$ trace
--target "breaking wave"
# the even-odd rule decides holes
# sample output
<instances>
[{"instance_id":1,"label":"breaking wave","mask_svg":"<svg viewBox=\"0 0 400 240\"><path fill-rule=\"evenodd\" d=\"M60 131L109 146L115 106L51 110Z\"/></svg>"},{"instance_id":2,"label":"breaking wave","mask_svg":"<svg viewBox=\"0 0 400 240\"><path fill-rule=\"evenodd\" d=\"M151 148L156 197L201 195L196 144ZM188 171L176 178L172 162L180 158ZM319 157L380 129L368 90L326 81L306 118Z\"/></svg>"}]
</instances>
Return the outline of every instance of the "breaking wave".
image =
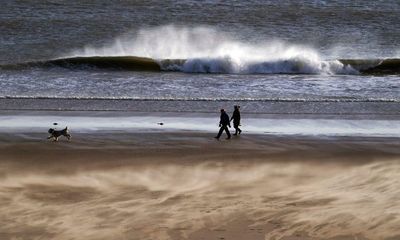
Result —
<instances>
[{"instance_id":1,"label":"breaking wave","mask_svg":"<svg viewBox=\"0 0 400 240\"><path fill-rule=\"evenodd\" d=\"M93 68L135 71L175 71L189 73L249 74L324 74L328 75L345 74L400 74L400 59L342 59L324 60L317 51L310 47L286 43L278 40L268 40L258 43L242 42L216 29L208 27L199 27L187 28L169 25L139 30L134 36L116 39L114 43L103 48L87 47L73 52L68 56L57 59L0 66L0 69L18 69L30 67L59 67L75 69L88 69Z\"/></svg>"},{"instance_id":2,"label":"breaking wave","mask_svg":"<svg viewBox=\"0 0 400 240\"><path fill-rule=\"evenodd\" d=\"M208 73L231 74L327 74L331 75L340 74L358 74L375 75L400 74L400 59L342 59L327 61L313 61L309 59L303 58L282 59L267 61L248 61L240 62L229 57L219 58L202 58L180 59L156 59L133 56L91 56L89 57L74 57L9 65L4 65L0 66L1 69L9 69L16 70L34 67L43 68L60 67L77 70L98 69L102 69L132 71L172 71L190 73Z\"/></svg>"}]
</instances>

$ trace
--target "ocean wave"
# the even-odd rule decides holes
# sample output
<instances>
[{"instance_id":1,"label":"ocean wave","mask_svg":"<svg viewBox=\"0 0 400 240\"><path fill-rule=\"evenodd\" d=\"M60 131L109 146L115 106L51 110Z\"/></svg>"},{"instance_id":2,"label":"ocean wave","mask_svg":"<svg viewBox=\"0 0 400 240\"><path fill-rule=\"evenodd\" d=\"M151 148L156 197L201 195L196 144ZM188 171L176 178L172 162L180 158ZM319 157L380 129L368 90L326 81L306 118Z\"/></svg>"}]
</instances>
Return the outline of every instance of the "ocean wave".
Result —
<instances>
[{"instance_id":1,"label":"ocean wave","mask_svg":"<svg viewBox=\"0 0 400 240\"><path fill-rule=\"evenodd\" d=\"M93 56L91 57L76 57L55 59L44 61L29 62L17 64L9 65L4 65L0 66L1 69L7 69L16 70L36 67L37 68L42 68L61 67L71 69L88 69L93 68L108 69L121 70L144 71L160 71L161 69L159 65L155 60L148 58L139 57L131 56Z\"/></svg>"},{"instance_id":2,"label":"ocean wave","mask_svg":"<svg viewBox=\"0 0 400 240\"><path fill-rule=\"evenodd\" d=\"M225 33L209 27L177 27L173 25L167 25L158 27L142 29L133 36L115 39L115 43L101 47L92 47L88 45L81 49L74 50L66 56L56 59L8 65L0 65L0 69L12 69L16 70L33 67L44 68L59 67L77 70L99 69L131 71L172 71L190 73L237 74L300 74L343 75L366 74L370 75L395 74L400 74L400 59L333 59L327 60L315 49L310 46L299 45L278 40L266 40L261 42L241 41Z\"/></svg>"},{"instance_id":3,"label":"ocean wave","mask_svg":"<svg viewBox=\"0 0 400 240\"><path fill-rule=\"evenodd\" d=\"M400 74L400 59L398 58L389 58L387 59L341 59L339 60L342 64L346 66L350 66L356 70L363 74L376 75L396 75Z\"/></svg>"},{"instance_id":4,"label":"ocean wave","mask_svg":"<svg viewBox=\"0 0 400 240\"><path fill-rule=\"evenodd\" d=\"M290 58L286 59L266 60L248 60L236 59L229 57L221 57L219 58L195 58L183 60L160 60L159 62L162 70L171 71L179 71L189 73L205 73L240 74L331 74L356 74L359 73L350 66L344 65L338 61L320 61L303 57Z\"/></svg>"},{"instance_id":5,"label":"ocean wave","mask_svg":"<svg viewBox=\"0 0 400 240\"><path fill-rule=\"evenodd\" d=\"M0 69L9 70L17 70L35 67L38 68L44 68L59 67L71 69L102 69L132 71L170 71L190 73L207 73L230 74L308 74L349 75L355 74L376 75L395 75L400 74L400 59L342 59L323 61L302 57L297 57L284 59L266 60L245 60L226 57L175 59L156 59L134 56L90 56L88 57L75 57L55 59L44 61L31 62L9 65L1 65Z\"/></svg>"}]
</instances>

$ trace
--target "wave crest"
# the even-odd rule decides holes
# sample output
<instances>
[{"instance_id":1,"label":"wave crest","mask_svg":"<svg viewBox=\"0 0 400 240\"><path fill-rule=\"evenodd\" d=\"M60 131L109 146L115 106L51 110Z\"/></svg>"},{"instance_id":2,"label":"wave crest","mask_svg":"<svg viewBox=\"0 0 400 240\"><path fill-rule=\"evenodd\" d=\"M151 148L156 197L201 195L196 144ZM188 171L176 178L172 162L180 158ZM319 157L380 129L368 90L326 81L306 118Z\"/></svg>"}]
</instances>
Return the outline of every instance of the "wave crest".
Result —
<instances>
[{"instance_id":1,"label":"wave crest","mask_svg":"<svg viewBox=\"0 0 400 240\"><path fill-rule=\"evenodd\" d=\"M333 75L340 74L345 75L354 74L377 75L396 75L400 74L400 59L342 59L327 61L318 61L305 58L301 58L279 59L266 61L262 60L257 61L253 60L246 61L229 57L213 58L170 59L155 59L132 56L95 56L91 57L76 57L24 63L9 65L1 65L0 69L7 70L17 70L35 67L40 68L60 67L77 70L100 69L118 70L129 71L173 71L189 73L209 73L232 74L322 74Z\"/></svg>"},{"instance_id":2,"label":"wave crest","mask_svg":"<svg viewBox=\"0 0 400 240\"><path fill-rule=\"evenodd\" d=\"M229 57L223 58L199 58L189 59L182 64L171 63L169 60L167 64L161 61L161 70L180 71L190 73L218 73L241 74L331 74L357 74L358 72L350 66L342 64L340 61L314 61L304 58L281 59L266 61L246 61L236 60Z\"/></svg>"}]
</instances>

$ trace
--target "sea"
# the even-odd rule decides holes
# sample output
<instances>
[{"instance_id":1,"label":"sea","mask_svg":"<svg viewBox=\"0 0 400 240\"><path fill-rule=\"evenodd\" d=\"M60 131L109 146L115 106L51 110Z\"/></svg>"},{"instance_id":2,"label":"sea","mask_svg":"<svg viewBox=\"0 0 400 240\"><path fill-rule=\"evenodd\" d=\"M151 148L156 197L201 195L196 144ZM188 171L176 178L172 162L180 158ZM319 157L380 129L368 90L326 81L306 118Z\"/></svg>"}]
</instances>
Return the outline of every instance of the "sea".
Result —
<instances>
[{"instance_id":1,"label":"sea","mask_svg":"<svg viewBox=\"0 0 400 240\"><path fill-rule=\"evenodd\" d=\"M0 9L0 110L54 110L168 112L219 112L220 108L231 108L239 104L243 113L270 114L362 115L367 116L400 116L400 2L396 0L334 0L270 1L266 0L232 1L190 1L64 0L3 0Z\"/></svg>"}]
</instances>

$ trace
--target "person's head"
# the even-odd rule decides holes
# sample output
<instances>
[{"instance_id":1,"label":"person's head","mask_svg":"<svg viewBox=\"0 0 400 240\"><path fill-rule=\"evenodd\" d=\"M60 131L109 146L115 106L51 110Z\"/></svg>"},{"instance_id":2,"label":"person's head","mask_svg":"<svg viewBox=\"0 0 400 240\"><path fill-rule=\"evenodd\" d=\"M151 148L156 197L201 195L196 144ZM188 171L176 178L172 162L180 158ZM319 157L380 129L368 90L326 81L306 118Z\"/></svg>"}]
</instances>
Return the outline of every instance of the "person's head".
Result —
<instances>
[{"instance_id":1,"label":"person's head","mask_svg":"<svg viewBox=\"0 0 400 240\"><path fill-rule=\"evenodd\" d=\"M237 110L241 107L238 105L234 105L234 109Z\"/></svg>"},{"instance_id":2,"label":"person's head","mask_svg":"<svg viewBox=\"0 0 400 240\"><path fill-rule=\"evenodd\" d=\"M223 113L226 111L224 109L220 109L220 112Z\"/></svg>"}]
</instances>

